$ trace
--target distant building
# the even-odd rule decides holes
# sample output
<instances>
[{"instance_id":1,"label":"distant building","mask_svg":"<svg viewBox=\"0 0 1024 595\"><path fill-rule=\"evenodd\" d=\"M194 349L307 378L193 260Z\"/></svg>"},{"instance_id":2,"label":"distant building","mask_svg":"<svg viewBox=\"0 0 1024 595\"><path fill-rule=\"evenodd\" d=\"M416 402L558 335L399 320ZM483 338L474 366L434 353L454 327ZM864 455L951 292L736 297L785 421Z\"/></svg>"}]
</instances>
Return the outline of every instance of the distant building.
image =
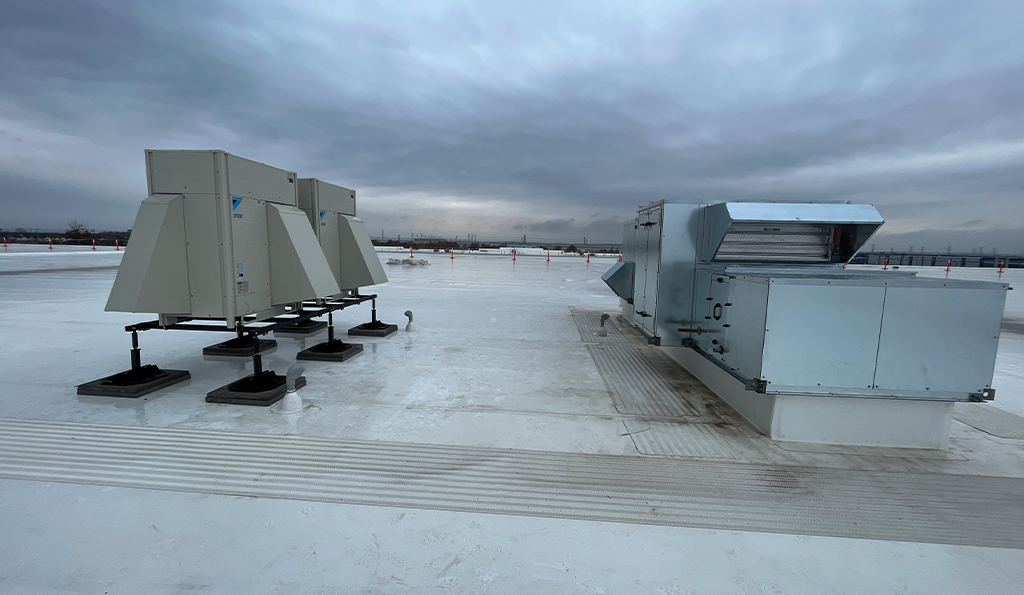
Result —
<instances>
[{"instance_id":1,"label":"distant building","mask_svg":"<svg viewBox=\"0 0 1024 595\"><path fill-rule=\"evenodd\" d=\"M863 252L851 259L850 264L884 265L888 259L888 266L939 266L944 267L948 265L952 267L985 267L994 268L1003 263L1005 268L1024 268L1024 255L975 254L931 252L915 253L892 251L888 252Z\"/></svg>"}]
</instances>

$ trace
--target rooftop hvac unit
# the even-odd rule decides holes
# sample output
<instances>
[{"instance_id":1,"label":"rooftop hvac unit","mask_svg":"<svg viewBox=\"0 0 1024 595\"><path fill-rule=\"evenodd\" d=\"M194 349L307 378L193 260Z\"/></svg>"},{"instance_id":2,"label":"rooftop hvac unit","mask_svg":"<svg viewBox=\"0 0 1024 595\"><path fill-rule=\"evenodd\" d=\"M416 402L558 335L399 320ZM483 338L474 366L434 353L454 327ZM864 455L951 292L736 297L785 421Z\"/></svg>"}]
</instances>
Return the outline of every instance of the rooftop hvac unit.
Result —
<instances>
[{"instance_id":1,"label":"rooftop hvac unit","mask_svg":"<svg viewBox=\"0 0 1024 595\"><path fill-rule=\"evenodd\" d=\"M303 211L298 208L297 174L219 151L150 151L145 151L149 197L143 201L132 230L131 243L124 256L106 306L107 311L157 313L167 325L183 318L225 319L231 328L239 317L268 318L285 312L287 305L341 293L337 283Z\"/></svg>"},{"instance_id":2,"label":"rooftop hvac unit","mask_svg":"<svg viewBox=\"0 0 1024 595\"><path fill-rule=\"evenodd\" d=\"M331 312L372 300L373 306L370 334L386 335L398 328L376 320L376 295L359 295L358 287L387 281L362 222L355 218L355 192L311 179L299 180L295 173L218 151L150 151L146 152L148 197L143 201L106 306L107 311L157 313L159 319L125 327L132 334L131 369L78 386L78 394L137 397L188 378L188 372L141 364L137 332L153 329L195 330L236 333L236 338L203 349L204 356L253 357L254 374L208 393L207 402L268 405L284 396L286 377L262 369L261 354L277 345L274 340L259 338L269 333L308 334L327 328L328 340L299 353L298 358L343 361L361 351L363 346L335 340ZM312 319L327 314L328 324Z\"/></svg>"},{"instance_id":3,"label":"rooftop hvac unit","mask_svg":"<svg viewBox=\"0 0 1024 595\"><path fill-rule=\"evenodd\" d=\"M308 217L336 281L341 291L350 292L359 288L387 282L387 277L371 242L363 221L356 217L356 191L311 178L300 178L298 182L298 204Z\"/></svg>"},{"instance_id":4,"label":"rooftop hvac unit","mask_svg":"<svg viewBox=\"0 0 1024 595\"><path fill-rule=\"evenodd\" d=\"M641 209L636 219L625 226L623 261L606 274L606 280L623 301L623 314L653 343L660 345L710 386L716 373L727 375L715 390L753 423L772 437L853 443L930 446L945 444L952 401L990 400L994 395L991 384L1007 284L1003 283L921 278L912 273L862 269L848 270L844 267L884 222L876 209L868 204L729 203L656 203ZM830 431L808 432L807 427L821 428L821 417L800 427L791 420L810 417L811 402L818 412L830 410ZM840 426L877 415L883 418L854 431ZM887 410L916 411L905 423L892 425L901 415ZM922 402L946 406L921 414ZM908 429L928 424L932 427L916 436ZM881 400L908 402L900 405L879 405Z\"/></svg>"}]
</instances>

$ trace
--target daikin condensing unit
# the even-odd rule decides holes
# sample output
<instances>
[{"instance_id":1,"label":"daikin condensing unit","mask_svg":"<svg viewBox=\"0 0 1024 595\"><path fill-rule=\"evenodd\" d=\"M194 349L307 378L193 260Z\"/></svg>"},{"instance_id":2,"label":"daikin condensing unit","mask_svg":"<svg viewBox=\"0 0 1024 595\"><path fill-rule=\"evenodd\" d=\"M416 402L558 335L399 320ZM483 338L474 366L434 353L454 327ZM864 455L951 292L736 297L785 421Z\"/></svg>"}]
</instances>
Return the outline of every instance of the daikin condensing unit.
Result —
<instances>
[{"instance_id":1,"label":"daikin condensing unit","mask_svg":"<svg viewBox=\"0 0 1024 595\"><path fill-rule=\"evenodd\" d=\"M359 288L387 282L387 277L371 242L363 221L356 217L356 191L311 178L300 178L298 182L298 205L307 215L337 283L342 291L350 292Z\"/></svg>"},{"instance_id":2,"label":"daikin condensing unit","mask_svg":"<svg viewBox=\"0 0 1024 595\"><path fill-rule=\"evenodd\" d=\"M161 320L169 324L181 318L224 319L231 329L239 317L268 318L285 312L288 305L338 294L340 289L304 213L298 206L298 181L297 174L219 151L149 151L145 151L149 197L143 201L132 230L131 244L124 257L106 306L107 311L159 313Z\"/></svg>"},{"instance_id":3,"label":"daikin condensing unit","mask_svg":"<svg viewBox=\"0 0 1024 595\"><path fill-rule=\"evenodd\" d=\"M148 196L141 206L106 306L107 311L157 313L159 319L125 327L132 334L131 369L78 386L79 395L137 397L189 378L188 372L141 364L137 332L153 329L192 330L236 333L234 339L206 347L203 356L253 357L253 374L207 394L207 402L268 405L284 396L286 377L262 368L261 354L276 346L276 341L259 337L274 332L307 336L326 328L329 340L299 352L297 358L342 361L360 352L363 346L334 339L332 312L369 301L373 303L372 320L349 333L386 335L398 328L376 320L376 295L359 295L359 287L387 281L362 222L355 218L355 192L311 179L300 181L295 173L238 157L222 151L184 151L146 150ZM312 320L326 314L328 323Z\"/></svg>"},{"instance_id":4,"label":"daikin condensing unit","mask_svg":"<svg viewBox=\"0 0 1024 595\"><path fill-rule=\"evenodd\" d=\"M947 438L953 402L993 399L991 384L1007 283L922 278L907 272L864 269L851 270L844 266L884 222L874 206L849 204L753 203L657 203L640 209L637 218L625 226L623 260L605 274L605 280L622 299L623 316L708 385L766 434L783 439L906 446L942 446Z\"/></svg>"}]
</instances>

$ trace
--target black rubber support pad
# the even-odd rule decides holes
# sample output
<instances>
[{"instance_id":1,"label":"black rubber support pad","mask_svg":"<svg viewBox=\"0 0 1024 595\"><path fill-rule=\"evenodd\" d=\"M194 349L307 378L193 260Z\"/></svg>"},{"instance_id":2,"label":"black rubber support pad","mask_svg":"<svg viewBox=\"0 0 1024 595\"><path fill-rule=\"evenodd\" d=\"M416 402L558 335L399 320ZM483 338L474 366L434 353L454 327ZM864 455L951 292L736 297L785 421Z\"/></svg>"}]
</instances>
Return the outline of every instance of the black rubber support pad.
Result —
<instances>
[{"instance_id":1,"label":"black rubber support pad","mask_svg":"<svg viewBox=\"0 0 1024 595\"><path fill-rule=\"evenodd\" d=\"M362 328L362 325L350 328L347 335L354 336L384 337L396 332L397 332L398 326L393 324L388 324L379 329L372 329Z\"/></svg>"},{"instance_id":2,"label":"black rubber support pad","mask_svg":"<svg viewBox=\"0 0 1024 595\"><path fill-rule=\"evenodd\" d=\"M328 343L324 342L298 352L295 359L304 360L327 361L341 362L351 358L363 351L363 345L355 343L344 343L344 348L337 350L325 349Z\"/></svg>"},{"instance_id":3,"label":"black rubber support pad","mask_svg":"<svg viewBox=\"0 0 1024 595\"><path fill-rule=\"evenodd\" d=\"M237 340L233 339L232 340L208 346L203 349L203 355L219 356L242 357L252 357L255 352L250 338L245 346L236 346L231 343ZM270 339L260 339L259 342L261 354L265 354L271 349L277 347L277 341Z\"/></svg>"},{"instance_id":4,"label":"black rubber support pad","mask_svg":"<svg viewBox=\"0 0 1024 595\"><path fill-rule=\"evenodd\" d=\"M273 331L276 336L276 334L289 335L310 335L321 331L328 326L327 322L321 321L311 321L301 324L284 326Z\"/></svg>"},{"instance_id":5,"label":"black rubber support pad","mask_svg":"<svg viewBox=\"0 0 1024 595\"><path fill-rule=\"evenodd\" d=\"M137 398L151 393L163 388L188 380L191 376L187 370L160 370L165 374L146 382L135 384L111 384L110 380L114 378L116 374L77 386L77 395L104 396L128 398Z\"/></svg>"},{"instance_id":6,"label":"black rubber support pad","mask_svg":"<svg viewBox=\"0 0 1024 595\"><path fill-rule=\"evenodd\" d=\"M286 392L286 386L282 384L275 388L260 393L244 392L233 392L229 388L233 382L208 393L205 400L209 403L218 403L257 406L268 406L282 399ZM300 376L296 382L296 389L306 386L305 376Z\"/></svg>"}]
</instances>

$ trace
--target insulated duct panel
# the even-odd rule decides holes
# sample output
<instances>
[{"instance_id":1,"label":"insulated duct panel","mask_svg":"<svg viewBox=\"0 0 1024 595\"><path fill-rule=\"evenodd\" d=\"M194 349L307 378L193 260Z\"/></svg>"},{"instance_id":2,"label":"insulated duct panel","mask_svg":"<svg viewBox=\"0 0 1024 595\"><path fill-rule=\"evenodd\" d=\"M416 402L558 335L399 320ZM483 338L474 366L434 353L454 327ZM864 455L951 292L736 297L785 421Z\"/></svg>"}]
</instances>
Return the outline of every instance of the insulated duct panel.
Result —
<instances>
[{"instance_id":1,"label":"insulated duct panel","mask_svg":"<svg viewBox=\"0 0 1024 595\"><path fill-rule=\"evenodd\" d=\"M114 284L105 307L105 311L137 312L187 313L191 311L184 216L184 198L181 194L151 195L143 201L132 229L132 235L118 270Z\"/></svg>"}]
</instances>

